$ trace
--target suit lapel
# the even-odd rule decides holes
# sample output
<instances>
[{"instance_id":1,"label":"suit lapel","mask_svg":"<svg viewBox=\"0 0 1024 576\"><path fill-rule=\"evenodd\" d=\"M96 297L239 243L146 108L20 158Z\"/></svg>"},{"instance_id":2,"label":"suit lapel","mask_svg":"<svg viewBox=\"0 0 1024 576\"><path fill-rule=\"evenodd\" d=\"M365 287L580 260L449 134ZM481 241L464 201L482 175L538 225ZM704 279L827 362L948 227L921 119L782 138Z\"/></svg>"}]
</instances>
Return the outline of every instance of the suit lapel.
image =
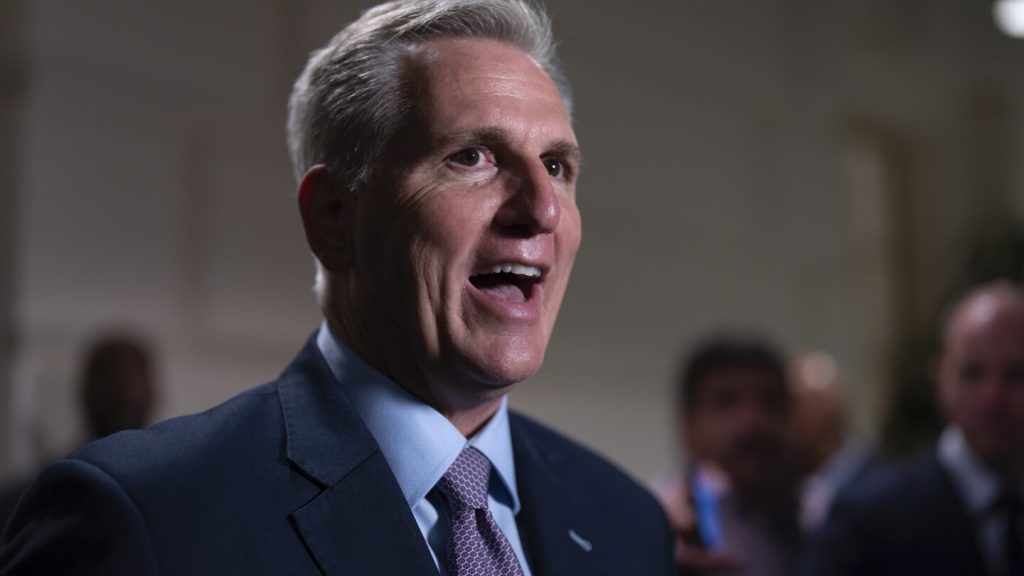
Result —
<instances>
[{"instance_id":1,"label":"suit lapel","mask_svg":"<svg viewBox=\"0 0 1024 576\"><path fill-rule=\"evenodd\" d=\"M606 538L592 511L577 504L568 488L559 483L558 468L566 463L562 455L549 449L540 442L535 442L514 416L510 421L518 489L522 508L517 518L517 523L530 565L534 576L567 575L581 576L606 574L604 558Z\"/></svg>"},{"instance_id":2,"label":"suit lapel","mask_svg":"<svg viewBox=\"0 0 1024 576\"><path fill-rule=\"evenodd\" d=\"M407 575L437 574L434 562L396 480L378 447L316 348L315 339L311 339L280 380L278 387L285 427L287 460L308 479L324 491L291 514L290 520L323 573L328 576L355 575Z\"/></svg>"},{"instance_id":3,"label":"suit lapel","mask_svg":"<svg viewBox=\"0 0 1024 576\"><path fill-rule=\"evenodd\" d=\"M382 454L378 451L337 483L292 514L294 524L310 552L325 575L413 575L436 574L434 563L403 496Z\"/></svg>"}]
</instances>

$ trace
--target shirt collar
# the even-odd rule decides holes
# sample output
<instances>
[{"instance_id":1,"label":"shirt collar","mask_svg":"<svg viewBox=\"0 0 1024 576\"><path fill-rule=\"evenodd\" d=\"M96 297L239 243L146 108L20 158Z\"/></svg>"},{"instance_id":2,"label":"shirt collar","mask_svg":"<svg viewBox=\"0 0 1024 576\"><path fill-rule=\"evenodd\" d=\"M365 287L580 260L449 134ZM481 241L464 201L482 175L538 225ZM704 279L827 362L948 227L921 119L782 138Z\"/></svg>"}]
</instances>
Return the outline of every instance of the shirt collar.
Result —
<instances>
[{"instance_id":1,"label":"shirt collar","mask_svg":"<svg viewBox=\"0 0 1024 576\"><path fill-rule=\"evenodd\" d=\"M520 507L515 476L515 468L512 447L507 404L507 396L504 396L497 411L487 424L475 435L469 440L469 444L481 451L490 461L494 470L510 500L508 503L514 514L518 514Z\"/></svg>"},{"instance_id":2,"label":"shirt collar","mask_svg":"<svg viewBox=\"0 0 1024 576\"><path fill-rule=\"evenodd\" d=\"M317 345L335 378L344 385L346 393L378 444L411 509L421 502L467 445L473 445L489 459L514 514L518 513L520 506L517 489L507 404L507 397L503 397L496 413L480 431L468 440L440 413L420 400L364 361L334 333L324 320L317 336Z\"/></svg>"},{"instance_id":3,"label":"shirt collar","mask_svg":"<svg viewBox=\"0 0 1024 576\"><path fill-rule=\"evenodd\" d=\"M835 487L839 486L869 460L869 450L865 442L855 438L848 438L834 455L830 457L817 473L811 475Z\"/></svg>"},{"instance_id":4,"label":"shirt collar","mask_svg":"<svg viewBox=\"0 0 1024 576\"><path fill-rule=\"evenodd\" d=\"M1000 480L971 449L959 427L951 426L945 430L940 438L937 449L937 457L950 474L962 495L969 510L975 516L982 515L988 512L999 494Z\"/></svg>"}]
</instances>

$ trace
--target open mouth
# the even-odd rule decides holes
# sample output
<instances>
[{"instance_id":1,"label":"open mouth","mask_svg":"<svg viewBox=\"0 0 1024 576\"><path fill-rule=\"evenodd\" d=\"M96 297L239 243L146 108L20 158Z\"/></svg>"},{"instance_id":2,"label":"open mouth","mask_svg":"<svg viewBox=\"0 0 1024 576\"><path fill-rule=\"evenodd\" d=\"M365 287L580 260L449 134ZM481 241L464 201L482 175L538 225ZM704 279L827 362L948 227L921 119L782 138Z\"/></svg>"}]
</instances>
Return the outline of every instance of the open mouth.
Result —
<instances>
[{"instance_id":1,"label":"open mouth","mask_svg":"<svg viewBox=\"0 0 1024 576\"><path fill-rule=\"evenodd\" d=\"M530 300L534 293L534 289L541 279L541 271L538 267L515 264L502 264L493 266L490 270L472 275L469 280L472 285L479 290L493 297L513 303L524 303Z\"/></svg>"}]
</instances>

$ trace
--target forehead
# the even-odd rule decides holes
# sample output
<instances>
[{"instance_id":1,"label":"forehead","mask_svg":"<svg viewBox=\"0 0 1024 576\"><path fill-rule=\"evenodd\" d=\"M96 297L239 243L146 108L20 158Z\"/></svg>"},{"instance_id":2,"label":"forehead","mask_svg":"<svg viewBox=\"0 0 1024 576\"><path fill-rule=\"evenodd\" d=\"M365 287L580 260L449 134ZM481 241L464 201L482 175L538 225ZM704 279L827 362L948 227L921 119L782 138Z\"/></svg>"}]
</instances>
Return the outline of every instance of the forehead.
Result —
<instances>
[{"instance_id":1,"label":"forehead","mask_svg":"<svg viewBox=\"0 0 1024 576\"><path fill-rule=\"evenodd\" d=\"M1024 303L1019 299L1012 299L998 296L983 296L966 303L961 309L956 311L952 318L945 337L947 349L951 351L966 351L977 348L992 350L1006 346L1017 348L1024 354Z\"/></svg>"},{"instance_id":2,"label":"forehead","mask_svg":"<svg viewBox=\"0 0 1024 576\"><path fill-rule=\"evenodd\" d=\"M768 364L751 362L733 365L717 367L708 371L698 383L696 394L698 399L724 394L751 394L760 396L767 393L774 395L785 395L787 390L784 375Z\"/></svg>"},{"instance_id":3,"label":"forehead","mask_svg":"<svg viewBox=\"0 0 1024 576\"><path fill-rule=\"evenodd\" d=\"M429 116L438 126L455 127L465 123L498 122L522 113L537 120L536 124L572 132L560 94L554 83L538 63L518 47L496 40L468 38L431 40L411 47L406 70L414 106L419 114Z\"/></svg>"}]
</instances>

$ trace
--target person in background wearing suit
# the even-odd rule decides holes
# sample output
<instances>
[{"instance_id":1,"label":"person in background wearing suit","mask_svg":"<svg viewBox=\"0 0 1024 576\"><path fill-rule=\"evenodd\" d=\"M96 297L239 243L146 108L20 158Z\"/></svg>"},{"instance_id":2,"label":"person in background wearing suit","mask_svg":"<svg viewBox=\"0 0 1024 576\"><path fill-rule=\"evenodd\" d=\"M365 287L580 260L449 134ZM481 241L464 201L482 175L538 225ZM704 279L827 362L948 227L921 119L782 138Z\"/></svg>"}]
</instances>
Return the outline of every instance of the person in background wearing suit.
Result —
<instances>
[{"instance_id":1,"label":"person in background wearing suit","mask_svg":"<svg viewBox=\"0 0 1024 576\"><path fill-rule=\"evenodd\" d=\"M789 576L799 543L795 474L789 447L791 396L784 357L766 339L732 332L707 338L689 354L678 381L678 437L688 453L688 463L682 476L658 484L657 491L677 533L676 556L681 574L721 574L737 576Z\"/></svg>"},{"instance_id":2,"label":"person in background wearing suit","mask_svg":"<svg viewBox=\"0 0 1024 576\"><path fill-rule=\"evenodd\" d=\"M932 367L938 401L949 423L934 449L902 468L880 475L840 493L829 520L810 546L800 568L803 575L884 575L928 574L1010 576L1024 576L1024 544L1021 494L1024 489L1024 293L1019 286L999 281L976 288L956 304L945 320L940 354Z\"/></svg>"},{"instance_id":3,"label":"person in background wearing suit","mask_svg":"<svg viewBox=\"0 0 1024 576\"><path fill-rule=\"evenodd\" d=\"M113 333L101 336L90 342L85 354L79 386L79 404L86 429L87 441L99 439L122 430L143 428L149 422L159 395L155 376L153 356L148 345L138 336ZM0 491L0 532L5 525L16 504L36 470Z\"/></svg>"},{"instance_id":4,"label":"person in background wearing suit","mask_svg":"<svg viewBox=\"0 0 1024 576\"><path fill-rule=\"evenodd\" d=\"M671 575L671 538L665 515L649 493L610 464L559 434L507 408L507 393L540 368L582 234L574 193L581 158L570 120L570 89L555 64L548 17L527 0L408 0L371 8L311 57L290 99L288 133L305 235L318 263L317 289L326 321L279 378L203 413L112 436L49 466L26 493L0 542L0 574L96 574L557 575Z\"/></svg>"},{"instance_id":5,"label":"person in background wearing suit","mask_svg":"<svg viewBox=\"0 0 1024 576\"><path fill-rule=\"evenodd\" d=\"M822 525L830 510L834 497L846 484L863 480L872 468L872 453L866 442L851 433L849 409L836 361L830 354L820 351L811 351L798 354L790 362L790 379L793 395L791 426L792 444L797 465L802 479L800 483L800 524L804 533L811 533Z\"/></svg>"}]
</instances>

